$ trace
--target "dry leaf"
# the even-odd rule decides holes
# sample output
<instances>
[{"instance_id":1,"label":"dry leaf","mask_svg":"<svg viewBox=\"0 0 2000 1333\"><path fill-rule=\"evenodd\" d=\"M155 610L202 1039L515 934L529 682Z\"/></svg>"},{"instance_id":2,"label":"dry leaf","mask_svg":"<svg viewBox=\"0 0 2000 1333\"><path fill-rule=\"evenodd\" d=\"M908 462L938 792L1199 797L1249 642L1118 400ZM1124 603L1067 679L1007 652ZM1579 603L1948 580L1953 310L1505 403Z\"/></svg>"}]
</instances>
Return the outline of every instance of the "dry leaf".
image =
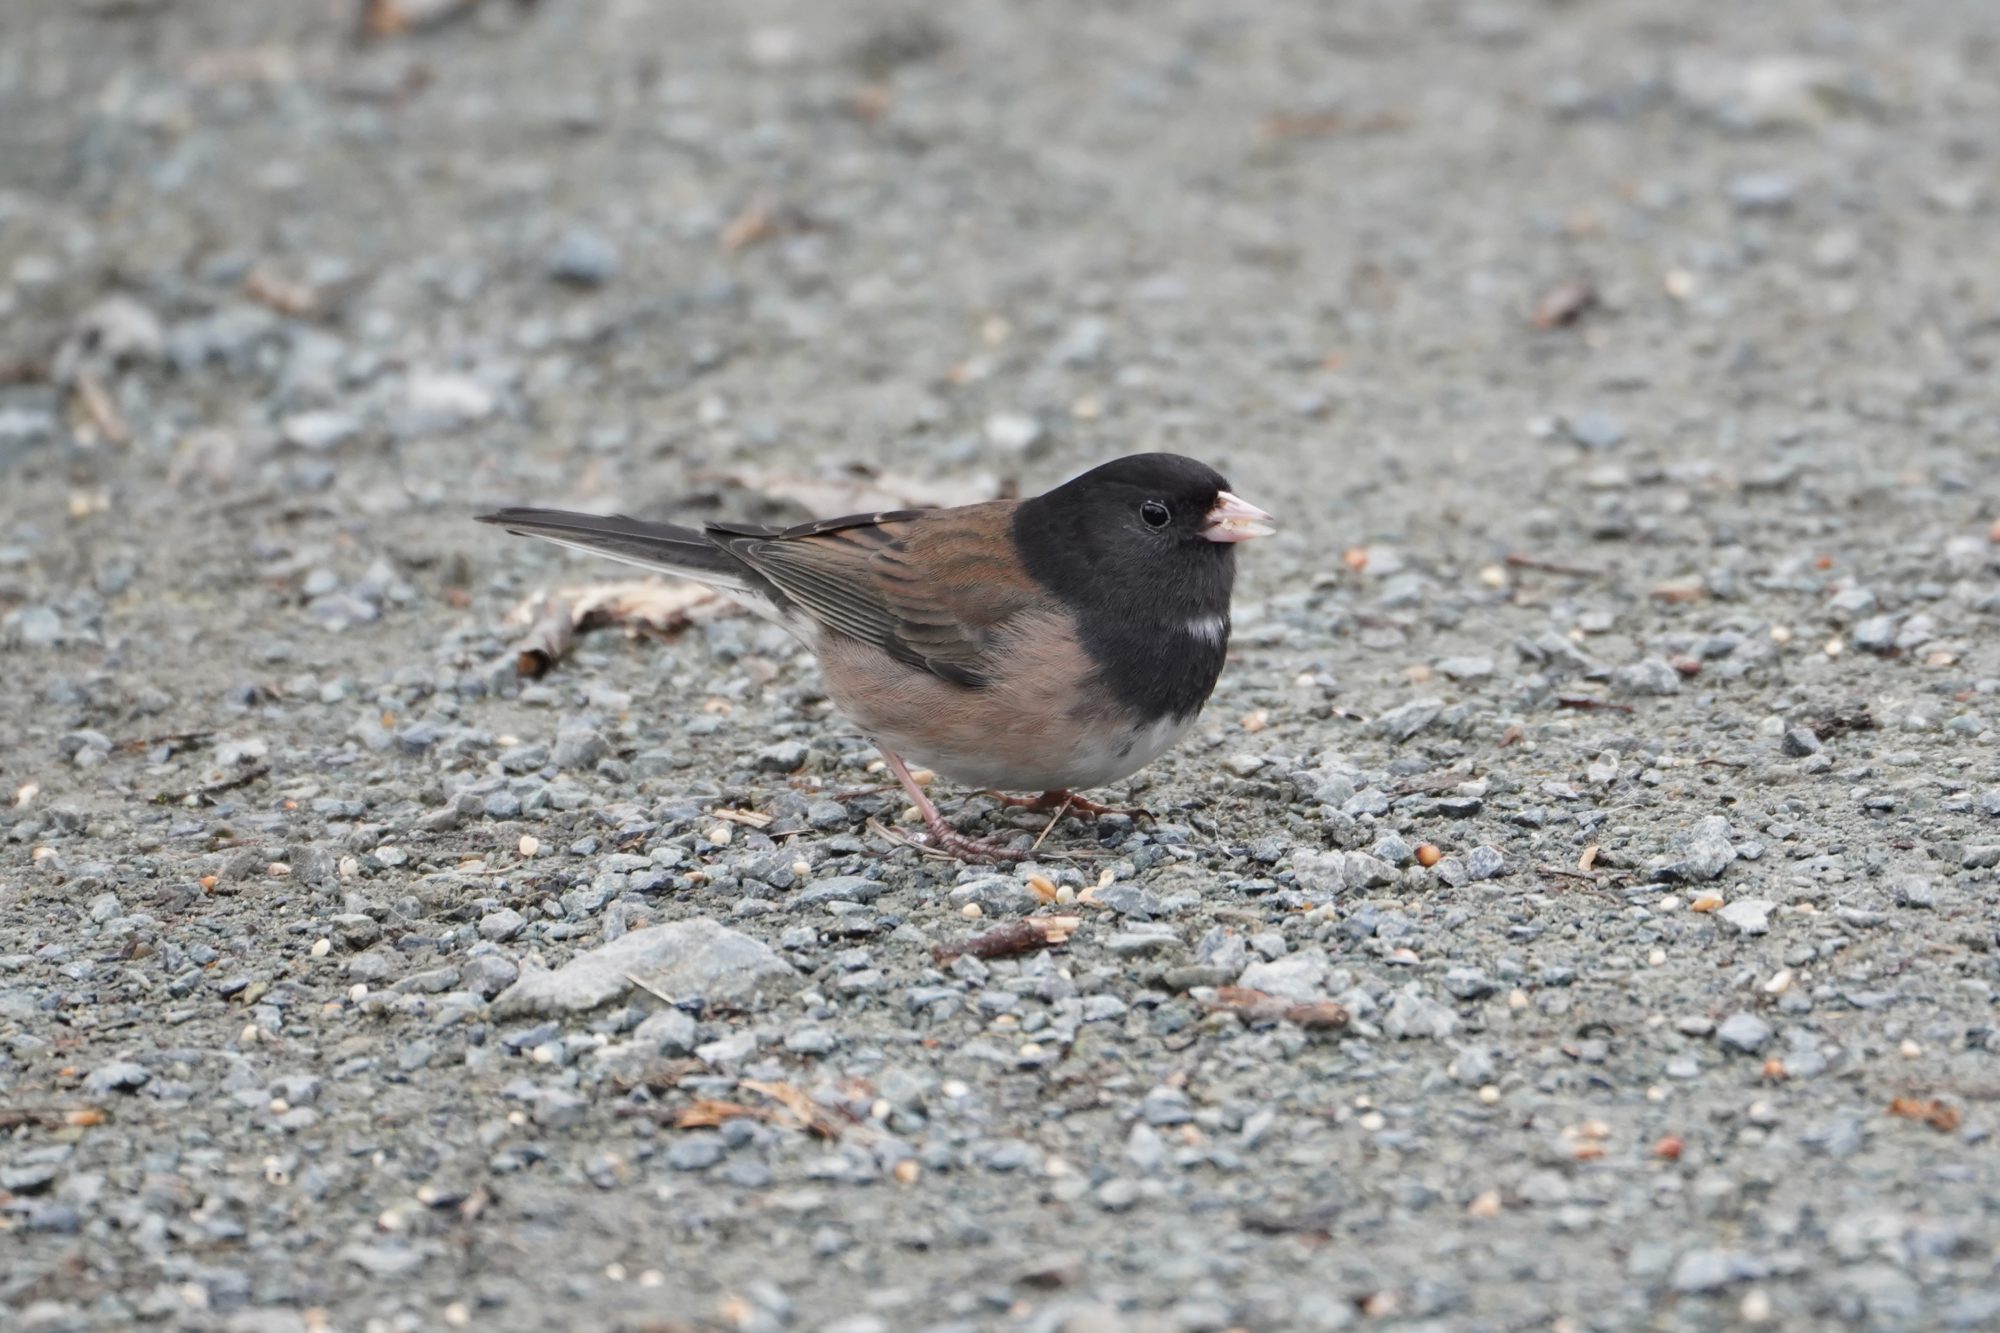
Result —
<instances>
[{"instance_id":1,"label":"dry leaf","mask_svg":"<svg viewBox=\"0 0 2000 1333\"><path fill-rule=\"evenodd\" d=\"M367 35L382 38L432 28L468 14L478 0L364 0L363 25Z\"/></svg>"},{"instance_id":2,"label":"dry leaf","mask_svg":"<svg viewBox=\"0 0 2000 1333\"><path fill-rule=\"evenodd\" d=\"M1536 328L1546 330L1568 326L1597 305L1598 295L1594 287L1585 281L1573 280L1559 284L1546 293L1537 303L1533 315L1533 322Z\"/></svg>"},{"instance_id":3,"label":"dry leaf","mask_svg":"<svg viewBox=\"0 0 2000 1333\"><path fill-rule=\"evenodd\" d=\"M1278 112L1265 117L1261 131L1267 140L1282 141L1294 139L1327 137L1339 132L1345 124L1345 118L1337 112L1324 111L1300 113Z\"/></svg>"},{"instance_id":4,"label":"dry leaf","mask_svg":"<svg viewBox=\"0 0 2000 1333\"><path fill-rule=\"evenodd\" d=\"M1920 1121L1941 1132L1948 1133L1954 1132L1961 1126L1962 1114L1957 1107L1936 1098L1926 1099L1899 1095L1888 1106L1888 1113L1897 1117Z\"/></svg>"},{"instance_id":5,"label":"dry leaf","mask_svg":"<svg viewBox=\"0 0 2000 1333\"><path fill-rule=\"evenodd\" d=\"M573 646L575 637L575 617L573 608L565 598L558 596L547 599L542 611L515 648L517 675L535 680L567 655Z\"/></svg>"},{"instance_id":6,"label":"dry leaf","mask_svg":"<svg viewBox=\"0 0 2000 1333\"><path fill-rule=\"evenodd\" d=\"M245 281L245 292L253 299L287 316L298 318L311 316L320 309L320 296L318 291L309 286L285 278L269 267L261 264L252 269Z\"/></svg>"},{"instance_id":7,"label":"dry leaf","mask_svg":"<svg viewBox=\"0 0 2000 1333\"><path fill-rule=\"evenodd\" d=\"M511 610L504 622L530 626L515 648L517 672L525 677L538 677L572 650L576 634L615 625L640 632L668 635L691 624L696 613L719 613L732 603L710 588L691 582L661 579L642 579L589 585L531 598Z\"/></svg>"},{"instance_id":8,"label":"dry leaf","mask_svg":"<svg viewBox=\"0 0 2000 1333\"><path fill-rule=\"evenodd\" d=\"M722 247L726 253L735 253L776 233L769 208L762 201L752 201L725 226L720 238Z\"/></svg>"},{"instance_id":9,"label":"dry leaf","mask_svg":"<svg viewBox=\"0 0 2000 1333\"><path fill-rule=\"evenodd\" d=\"M769 1097L780 1104L801 1127L826 1138L836 1137L839 1131L839 1123L831 1118L824 1109L802 1090L790 1084L743 1079L740 1086L747 1090Z\"/></svg>"},{"instance_id":10,"label":"dry leaf","mask_svg":"<svg viewBox=\"0 0 2000 1333\"><path fill-rule=\"evenodd\" d=\"M706 1098L698 1098L675 1114L674 1126L681 1129L716 1128L729 1119L741 1118L772 1119L772 1112L767 1108L757 1108L738 1103Z\"/></svg>"}]
</instances>

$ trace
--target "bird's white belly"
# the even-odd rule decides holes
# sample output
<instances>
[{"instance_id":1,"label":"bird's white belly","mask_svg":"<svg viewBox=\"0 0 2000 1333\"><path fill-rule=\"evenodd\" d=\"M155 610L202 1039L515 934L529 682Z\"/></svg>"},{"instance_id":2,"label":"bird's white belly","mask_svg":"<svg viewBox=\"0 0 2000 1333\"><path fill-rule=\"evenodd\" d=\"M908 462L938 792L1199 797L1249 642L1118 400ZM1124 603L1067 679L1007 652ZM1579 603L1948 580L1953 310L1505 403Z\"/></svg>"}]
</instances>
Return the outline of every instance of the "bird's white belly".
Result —
<instances>
[{"instance_id":1,"label":"bird's white belly","mask_svg":"<svg viewBox=\"0 0 2000 1333\"><path fill-rule=\"evenodd\" d=\"M1099 727L1081 734L1062 750L1031 758L1018 755L1003 757L992 752L958 753L932 748L922 738L880 735L878 739L911 762L929 768L953 782L976 788L1028 793L1063 789L1081 791L1119 781L1153 761L1177 744L1196 721L1196 713L1180 718L1170 716L1149 724Z\"/></svg>"}]
</instances>

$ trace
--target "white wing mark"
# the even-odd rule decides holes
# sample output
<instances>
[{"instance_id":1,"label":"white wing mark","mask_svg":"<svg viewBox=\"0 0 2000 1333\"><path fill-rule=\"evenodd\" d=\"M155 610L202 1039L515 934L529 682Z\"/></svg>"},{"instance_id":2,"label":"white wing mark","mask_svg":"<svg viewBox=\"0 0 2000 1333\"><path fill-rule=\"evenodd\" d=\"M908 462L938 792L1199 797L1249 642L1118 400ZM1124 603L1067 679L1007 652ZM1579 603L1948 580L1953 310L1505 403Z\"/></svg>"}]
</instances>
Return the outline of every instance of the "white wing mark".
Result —
<instances>
[{"instance_id":1,"label":"white wing mark","mask_svg":"<svg viewBox=\"0 0 2000 1333\"><path fill-rule=\"evenodd\" d=\"M1185 630L1193 637L1217 643L1222 642L1226 636L1229 625L1228 618L1224 615L1194 617L1186 623Z\"/></svg>"}]
</instances>

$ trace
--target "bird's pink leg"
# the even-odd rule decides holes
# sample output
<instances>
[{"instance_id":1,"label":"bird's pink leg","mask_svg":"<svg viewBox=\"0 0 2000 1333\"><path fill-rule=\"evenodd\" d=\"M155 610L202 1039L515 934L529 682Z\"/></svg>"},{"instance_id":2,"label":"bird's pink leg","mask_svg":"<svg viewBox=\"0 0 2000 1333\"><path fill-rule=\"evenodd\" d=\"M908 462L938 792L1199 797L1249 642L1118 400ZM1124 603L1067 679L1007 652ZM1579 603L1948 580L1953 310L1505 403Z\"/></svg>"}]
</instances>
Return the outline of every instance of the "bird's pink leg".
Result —
<instances>
[{"instance_id":1,"label":"bird's pink leg","mask_svg":"<svg viewBox=\"0 0 2000 1333\"><path fill-rule=\"evenodd\" d=\"M933 846L965 861L1016 861L1026 859L1025 853L989 841L970 838L950 826L914 779L901 757L885 748L881 751L890 769L915 806L927 829Z\"/></svg>"}]
</instances>

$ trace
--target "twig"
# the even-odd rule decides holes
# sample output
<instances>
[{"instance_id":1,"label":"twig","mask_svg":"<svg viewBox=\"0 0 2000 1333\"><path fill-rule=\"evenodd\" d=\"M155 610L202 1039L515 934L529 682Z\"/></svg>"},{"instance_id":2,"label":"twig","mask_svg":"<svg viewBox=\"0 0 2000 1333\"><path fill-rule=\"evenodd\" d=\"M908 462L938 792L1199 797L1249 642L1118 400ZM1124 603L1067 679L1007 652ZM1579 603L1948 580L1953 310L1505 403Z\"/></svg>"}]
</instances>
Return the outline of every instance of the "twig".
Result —
<instances>
[{"instance_id":1,"label":"twig","mask_svg":"<svg viewBox=\"0 0 2000 1333\"><path fill-rule=\"evenodd\" d=\"M1285 1021L1310 1030L1332 1030L1346 1027L1352 1019L1345 1007L1331 1001L1297 1002L1251 988L1236 986L1224 986L1217 989L1209 1005L1212 1010L1235 1012L1252 1021Z\"/></svg>"},{"instance_id":2,"label":"twig","mask_svg":"<svg viewBox=\"0 0 2000 1333\"><path fill-rule=\"evenodd\" d=\"M75 1127L87 1127L102 1124L106 1116L100 1107L56 1107L30 1106L26 1107L0 1107L0 1129L10 1129L26 1125L34 1125L46 1128Z\"/></svg>"},{"instance_id":3,"label":"twig","mask_svg":"<svg viewBox=\"0 0 2000 1333\"><path fill-rule=\"evenodd\" d=\"M205 799L216 794L244 787L269 774L271 770L269 764L259 764L226 778L198 786L179 793L160 793L151 798L155 804L171 804L183 802L192 797Z\"/></svg>"},{"instance_id":4,"label":"twig","mask_svg":"<svg viewBox=\"0 0 2000 1333\"><path fill-rule=\"evenodd\" d=\"M132 437L130 428L105 387L93 373L78 373L75 383L75 400L85 417L98 433L111 443L122 446L130 443Z\"/></svg>"},{"instance_id":5,"label":"twig","mask_svg":"<svg viewBox=\"0 0 2000 1333\"><path fill-rule=\"evenodd\" d=\"M145 752L162 745L173 747L185 743L193 743L207 740L216 733L205 730L174 733L142 738L132 738L119 742L119 748L129 752Z\"/></svg>"},{"instance_id":6,"label":"twig","mask_svg":"<svg viewBox=\"0 0 2000 1333\"><path fill-rule=\"evenodd\" d=\"M761 812L729 808L720 808L710 812L718 819L760 830L768 827L775 822L775 817Z\"/></svg>"},{"instance_id":7,"label":"twig","mask_svg":"<svg viewBox=\"0 0 2000 1333\"><path fill-rule=\"evenodd\" d=\"M621 973L629 983L651 995L670 1007L675 1006L677 1002L672 996L635 974L630 972Z\"/></svg>"},{"instance_id":8,"label":"twig","mask_svg":"<svg viewBox=\"0 0 2000 1333\"><path fill-rule=\"evenodd\" d=\"M914 849L921 855L935 859L956 860L955 856L935 846L925 843L871 818L867 822L866 827L871 831L883 837L892 843Z\"/></svg>"},{"instance_id":9,"label":"twig","mask_svg":"<svg viewBox=\"0 0 2000 1333\"><path fill-rule=\"evenodd\" d=\"M1065 794L1065 797L1045 827L1030 848L1031 852L1038 851L1046 839L1070 807L1074 799L1073 795Z\"/></svg>"},{"instance_id":10,"label":"twig","mask_svg":"<svg viewBox=\"0 0 2000 1333\"><path fill-rule=\"evenodd\" d=\"M1413 776L1397 784L1394 793L1398 795L1428 794L1448 790L1472 779L1477 775L1469 768Z\"/></svg>"},{"instance_id":11,"label":"twig","mask_svg":"<svg viewBox=\"0 0 2000 1333\"><path fill-rule=\"evenodd\" d=\"M1602 699L1586 695L1557 695L1554 701L1558 707L1582 710L1608 710L1630 714L1634 711L1631 705Z\"/></svg>"},{"instance_id":12,"label":"twig","mask_svg":"<svg viewBox=\"0 0 2000 1333\"><path fill-rule=\"evenodd\" d=\"M1547 864L1538 864L1535 868L1537 873L1555 878L1586 883L1596 888L1604 888L1611 879L1631 879L1629 872L1612 871L1604 872L1588 872Z\"/></svg>"},{"instance_id":13,"label":"twig","mask_svg":"<svg viewBox=\"0 0 2000 1333\"><path fill-rule=\"evenodd\" d=\"M1511 567L1574 577L1591 578L1604 578L1603 571L1587 567L1569 565L1532 556L1525 553L1513 552L1505 556L1505 564Z\"/></svg>"},{"instance_id":14,"label":"twig","mask_svg":"<svg viewBox=\"0 0 2000 1333\"><path fill-rule=\"evenodd\" d=\"M1066 943L1082 923L1082 918L1074 916L1026 917L1006 923L980 935L972 937L955 946L938 945L934 949L934 957L942 964L960 956L970 956L983 959L1012 956L1032 952Z\"/></svg>"}]
</instances>

